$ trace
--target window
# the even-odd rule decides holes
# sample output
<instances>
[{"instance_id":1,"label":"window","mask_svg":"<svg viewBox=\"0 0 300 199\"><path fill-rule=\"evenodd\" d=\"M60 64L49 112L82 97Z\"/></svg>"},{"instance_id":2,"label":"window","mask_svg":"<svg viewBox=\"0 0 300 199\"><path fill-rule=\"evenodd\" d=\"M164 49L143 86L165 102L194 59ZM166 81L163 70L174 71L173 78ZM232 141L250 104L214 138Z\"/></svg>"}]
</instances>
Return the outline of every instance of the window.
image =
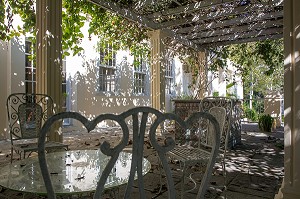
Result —
<instances>
[{"instance_id":1,"label":"window","mask_svg":"<svg viewBox=\"0 0 300 199\"><path fill-rule=\"evenodd\" d=\"M66 59L63 59L62 62L63 65L62 70L62 103L62 111L69 111L70 109L70 95L69 97L70 89L70 85L67 84L67 79L66 74L67 76L66 69ZM69 125L71 124L71 120L70 118L66 118L64 119L63 120L63 125Z\"/></svg>"},{"instance_id":2,"label":"window","mask_svg":"<svg viewBox=\"0 0 300 199\"><path fill-rule=\"evenodd\" d=\"M28 93L35 93L36 85L36 68L34 60L32 59L33 51L34 48L32 42L26 39L25 42L25 92Z\"/></svg>"},{"instance_id":3,"label":"window","mask_svg":"<svg viewBox=\"0 0 300 199\"><path fill-rule=\"evenodd\" d=\"M169 60L166 65L165 72L165 80L166 90L166 94L171 94L173 93L173 89L174 75L174 64L173 60Z\"/></svg>"},{"instance_id":4,"label":"window","mask_svg":"<svg viewBox=\"0 0 300 199\"><path fill-rule=\"evenodd\" d=\"M116 74L116 69L112 68L108 68L104 66L100 66L99 79L99 91L104 91L115 92L116 90L116 77L115 72Z\"/></svg>"},{"instance_id":5,"label":"window","mask_svg":"<svg viewBox=\"0 0 300 199\"><path fill-rule=\"evenodd\" d=\"M62 61L63 65L62 70L62 98L63 96L62 109L63 111L67 111L67 100L68 102L67 98L68 94L67 96L67 86L66 71L66 59L63 59Z\"/></svg>"},{"instance_id":6,"label":"window","mask_svg":"<svg viewBox=\"0 0 300 199\"><path fill-rule=\"evenodd\" d=\"M116 90L116 71L117 73L116 66L116 52L113 48L113 45L107 43L104 47L100 48L100 57L99 76L99 86L98 91L113 92L117 91Z\"/></svg>"},{"instance_id":7,"label":"window","mask_svg":"<svg viewBox=\"0 0 300 199\"><path fill-rule=\"evenodd\" d=\"M134 88L133 90L135 94L145 94L146 75L146 63L145 59L141 56L137 58L137 61L136 58L134 62L137 63L134 67Z\"/></svg>"},{"instance_id":8,"label":"window","mask_svg":"<svg viewBox=\"0 0 300 199\"><path fill-rule=\"evenodd\" d=\"M30 40L30 38L25 38L25 92L28 93L35 93L36 89L36 69L35 60L33 59L34 47L33 43ZM63 112L68 110L67 106L68 104L67 91L66 72L66 61L64 58L63 62L62 79L62 88L63 98L62 108Z\"/></svg>"}]
</instances>

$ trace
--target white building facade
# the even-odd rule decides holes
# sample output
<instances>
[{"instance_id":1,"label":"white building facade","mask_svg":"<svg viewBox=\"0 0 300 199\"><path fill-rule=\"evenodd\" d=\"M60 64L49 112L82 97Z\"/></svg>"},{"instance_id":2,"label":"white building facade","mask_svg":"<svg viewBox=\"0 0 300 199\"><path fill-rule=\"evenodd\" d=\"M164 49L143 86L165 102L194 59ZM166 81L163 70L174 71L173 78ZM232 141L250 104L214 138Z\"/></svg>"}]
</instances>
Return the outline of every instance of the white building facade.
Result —
<instances>
[{"instance_id":1,"label":"white building facade","mask_svg":"<svg viewBox=\"0 0 300 199\"><path fill-rule=\"evenodd\" d=\"M147 58L136 58L132 56L128 50L113 51L109 45L99 50L97 46L98 38L94 37L84 37L80 45L84 50L77 55L73 56L67 56L63 61L63 73L62 90L64 99L63 110L78 112L91 119L100 114L105 113L120 113L133 107L140 106L151 106L151 72ZM30 58L33 46L25 37L20 37L8 42L0 41L0 64L1 84L0 109L2 113L6 113L6 99L11 93L24 92L35 92L36 83L36 71L35 66ZM183 71L182 62L176 57L170 57L166 64L164 73L165 77L165 112L173 112L172 100L178 96L185 95L194 95L189 86L192 81L191 74ZM212 96L214 90L225 91L218 96L226 96L226 82L223 77L214 79L210 86L211 92L207 96ZM8 138L8 128L7 117L3 114L3 119L0 123L0 139L4 139ZM64 125L76 126L79 125L71 121L65 120ZM133 65L134 59L139 59L141 65L135 66ZM82 29L84 35L88 35L87 26Z\"/></svg>"}]
</instances>

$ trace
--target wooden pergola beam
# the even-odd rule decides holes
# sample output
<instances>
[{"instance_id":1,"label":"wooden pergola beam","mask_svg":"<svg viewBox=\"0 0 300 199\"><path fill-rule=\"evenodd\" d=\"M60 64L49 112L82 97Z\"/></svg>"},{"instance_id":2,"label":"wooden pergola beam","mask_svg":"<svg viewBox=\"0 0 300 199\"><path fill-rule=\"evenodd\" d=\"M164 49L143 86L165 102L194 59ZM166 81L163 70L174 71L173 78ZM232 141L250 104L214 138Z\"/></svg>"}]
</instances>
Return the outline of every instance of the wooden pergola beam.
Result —
<instances>
[{"instance_id":1,"label":"wooden pergola beam","mask_svg":"<svg viewBox=\"0 0 300 199\"><path fill-rule=\"evenodd\" d=\"M182 28L178 28L176 31L176 33L188 33L197 31L201 31L209 29L221 28L223 27L234 26L242 23L246 23L257 22L262 20L266 20L275 19L283 17L283 11L278 11L280 12L273 12L266 14L262 14L255 16L251 16L239 17L232 19L215 22L217 21L214 21L209 23L199 24L199 25Z\"/></svg>"},{"instance_id":2,"label":"wooden pergola beam","mask_svg":"<svg viewBox=\"0 0 300 199\"><path fill-rule=\"evenodd\" d=\"M174 15L184 13L188 13L196 11L200 9L207 8L207 7L221 5L221 4L234 2L236 0L204 0L206 1L202 1L184 6L179 7L171 9L165 10L166 11L157 12L147 15L147 17L151 19L155 19L160 17L163 16Z\"/></svg>"},{"instance_id":3,"label":"wooden pergola beam","mask_svg":"<svg viewBox=\"0 0 300 199\"><path fill-rule=\"evenodd\" d=\"M139 9L142 9L150 5L154 5L156 1L150 0L143 0L129 8L122 7L119 3L103 0L88 0L94 3L131 21L139 23L152 30L160 29L166 36L178 41L178 42L197 50L203 50L203 45L216 42L219 44L226 41L230 41L234 39L248 39L267 34L282 33L273 27L281 27L283 22L283 11L275 11L274 8L283 5L283 0L274 0L266 2L262 2L235 7L238 2L234 0L206 0L182 6L178 3L173 1L179 5L175 8L167 9L160 12L155 12L149 15L138 14L140 13ZM228 9L224 9L206 14L195 14L191 17L175 20L171 20L160 23L155 22L155 19L160 16L166 17L178 14L192 13L198 10L204 9L213 6L218 6L223 4L229 4ZM195 26L187 27L179 27L182 25L194 24L194 22L201 23ZM206 20L210 20L213 22L207 23L202 23ZM259 14L253 16L253 11L257 12ZM227 19L223 19L232 16L235 18ZM244 17L239 15L244 13ZM251 12L251 14L247 15L245 14ZM271 8L273 11L269 12ZM233 3L233 6L229 5Z\"/></svg>"},{"instance_id":4,"label":"wooden pergola beam","mask_svg":"<svg viewBox=\"0 0 300 199\"><path fill-rule=\"evenodd\" d=\"M109 1L103 0L88 0L91 2L96 4L97 5L101 6L101 7L119 15L131 21L136 22L137 22L148 28L152 30L160 28L159 27L159 26L151 20L150 20L147 18L137 14L125 8L120 7L117 3Z\"/></svg>"},{"instance_id":5,"label":"wooden pergola beam","mask_svg":"<svg viewBox=\"0 0 300 199\"><path fill-rule=\"evenodd\" d=\"M281 20L273 21L260 21L254 24L250 24L241 26L227 28L209 31L203 32L205 31L203 31L188 35L186 38L189 39L195 39L199 38L212 37L222 35L226 35L236 33L240 33L254 30L258 30L276 27L282 26L283 24L283 19L279 19Z\"/></svg>"},{"instance_id":6,"label":"wooden pergola beam","mask_svg":"<svg viewBox=\"0 0 300 199\"><path fill-rule=\"evenodd\" d=\"M177 7L175 8L153 13L146 16L150 19L156 19L162 16L176 15L179 14L195 12L196 11L204 8L208 8L212 6L217 6L219 5L233 3L238 1L235 0L206 0L202 1L190 4L183 6ZM264 6L272 5L270 6L278 6L283 5L283 0L272 0L274 1L264 3L263 1L262 4Z\"/></svg>"},{"instance_id":7,"label":"wooden pergola beam","mask_svg":"<svg viewBox=\"0 0 300 199\"><path fill-rule=\"evenodd\" d=\"M241 39L252 38L256 39L254 38L261 36L266 36L276 34L282 34L283 32L283 28L273 28L271 29L255 31L248 32L240 34L239 33L231 35L220 36L208 38L200 39L196 40L195 43L197 43L201 45L205 44L218 42L225 41L231 41Z\"/></svg>"},{"instance_id":8,"label":"wooden pergola beam","mask_svg":"<svg viewBox=\"0 0 300 199\"><path fill-rule=\"evenodd\" d=\"M123 8L122 8L117 4L113 2L109 2L104 0L88 0L104 8L121 16L131 21L136 22L137 22L152 30L157 29L159 28L156 23L155 23L147 18L137 14L127 9ZM191 48L199 50L201 48L195 44L191 41L181 36L176 34L175 32L171 30L165 29L164 32L168 37L178 40L182 44L190 46Z\"/></svg>"},{"instance_id":9,"label":"wooden pergola beam","mask_svg":"<svg viewBox=\"0 0 300 199\"><path fill-rule=\"evenodd\" d=\"M174 31L167 29L163 29L162 32L168 37L174 39L172 40L176 40L180 43L186 46L188 46L194 49L200 51L198 50L202 50L204 49L200 46L196 44L191 40L187 39L186 38L181 36L181 35L176 34Z\"/></svg>"},{"instance_id":10,"label":"wooden pergola beam","mask_svg":"<svg viewBox=\"0 0 300 199\"><path fill-rule=\"evenodd\" d=\"M248 43L248 42L263 41L269 39L279 39L283 37L283 34L281 33L279 34L270 35L258 36L258 37L238 39L225 41L217 42L210 44L205 44L201 46L205 49L206 48L220 46L224 46L233 44Z\"/></svg>"},{"instance_id":11,"label":"wooden pergola beam","mask_svg":"<svg viewBox=\"0 0 300 199\"><path fill-rule=\"evenodd\" d=\"M236 7L238 8L229 9L222 11L212 12L208 14L196 15L192 17L183 18L183 19L172 20L160 23L158 24L157 22L159 29L168 28L181 25L192 23L199 21L211 20L216 19L222 17L226 17L235 15L249 12L255 10L265 10L276 5L276 6L279 5L274 2L275 3L268 5L270 4L265 3L255 4L246 6Z\"/></svg>"}]
</instances>

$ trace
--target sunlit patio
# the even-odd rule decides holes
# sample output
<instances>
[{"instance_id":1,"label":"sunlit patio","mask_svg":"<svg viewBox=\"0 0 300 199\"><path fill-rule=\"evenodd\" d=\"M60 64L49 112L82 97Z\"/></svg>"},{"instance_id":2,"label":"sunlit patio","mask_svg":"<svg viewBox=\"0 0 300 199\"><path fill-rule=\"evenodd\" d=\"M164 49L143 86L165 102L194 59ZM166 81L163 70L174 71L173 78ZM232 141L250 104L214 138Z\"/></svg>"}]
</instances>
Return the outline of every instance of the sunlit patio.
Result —
<instances>
[{"instance_id":1,"label":"sunlit patio","mask_svg":"<svg viewBox=\"0 0 300 199\"><path fill-rule=\"evenodd\" d=\"M261 132L256 125L242 124L241 142L228 152L226 164L227 175L227 191L215 189L213 185L219 185L222 178L221 167L218 163L206 194L207 198L255 198L259 199L274 198L298 199L299 195L299 147L299 120L298 116L299 108L299 77L295 74L299 74L299 16L295 8L300 5L297 0L273 1L256 1L252 4L247 1L202 1L198 2L190 1L164 1L157 6L151 1L139 1L134 7L132 2L114 1L90 0L95 4L148 28L152 47L151 52L152 64L150 73L155 74L164 67L164 59L163 55L165 38L171 38L170 44L175 41L176 46L186 45L199 51L199 57L205 56L205 48L223 45L272 39L284 38L285 54L284 72L285 77L284 88L285 95L284 116L284 126L276 129L270 133ZM57 23L61 18L61 1L42 1L38 4L37 21L37 27L41 30L37 34L37 42L43 47L37 50L37 81L42 82L38 85L37 92L51 94L56 104L61 104L62 96L60 70L59 64L53 58L61 61L61 41L62 37L61 24ZM109 139L112 145L120 142L120 135L114 131L106 129L103 134L74 130L64 129L64 133L51 135L50 139L68 144L70 149L98 149L104 139ZM149 142L145 142L144 146L146 157L151 163L151 171L145 176L146 180L145 188L147 195L155 195L160 190L158 163L156 155ZM151 106L159 110L165 110L165 87L161 75L153 75L151 81L152 90L151 101ZM43 198L42 196L17 192L3 188L1 188L0 198ZM9 143L2 139L0 149L0 164L4 165L9 163L11 157ZM179 180L177 173L178 162L171 162L172 170L175 178L176 192L180 192ZM124 186L117 189L105 190L105 196L109 198L123 192ZM163 180L162 189L156 198L167 198L167 192L164 179ZM195 198L196 192L187 193L186 197ZM133 198L138 193L137 183L134 188ZM46 34L49 30L54 36L49 39ZM188 182L185 187L190 188L191 186ZM71 197L78 198L82 196L75 195ZM196 181L202 178L195 176ZM19 161L15 157L12 162ZM195 166L188 169L196 170ZM38 155L33 152L31 156ZM203 91L200 97L204 97ZM6 100L1 98L1 102Z\"/></svg>"},{"instance_id":2,"label":"sunlit patio","mask_svg":"<svg viewBox=\"0 0 300 199\"><path fill-rule=\"evenodd\" d=\"M227 198L234 199L246 198L257 199L273 199L278 190L281 185L284 173L283 162L283 129L279 128L275 131L271 133L260 132L256 123L244 123L242 131L242 144L238 145L233 149L228 152L227 159L226 168L228 176L227 189L226 194ZM64 138L64 143L69 145L69 150L88 149L98 149L100 144L106 139L113 145L117 144L121 138L121 134L116 133L114 129L107 129L103 130L103 135L98 132L72 131L65 129ZM145 177L145 188L150 196L155 196L154 198L166 198L167 194L164 179L161 193L156 196L159 190L160 186L159 180L160 178L157 159L155 151L151 147L149 142L145 142L144 146L145 150L145 156L151 163L151 170ZM221 168L219 164L216 164L216 169L208 190L206 194L206 198L215 198L213 199L223 198L225 194L224 190L214 188L214 186L222 183L223 178L221 174ZM24 196L25 199L44 198L44 197L31 194L26 194L2 188L0 198L5 197L12 199L16 199ZM0 156L0 165L7 164L10 160L9 142L5 141L1 141ZM172 170L175 180L176 191L180 192L179 179L180 173L177 169L179 163L171 162ZM190 193L186 193L185 197L195 198L196 194L196 190ZM190 181L184 187L188 189L194 186ZM138 193L137 183L134 190L133 197ZM110 191L106 191L107 198L112 197ZM196 173L194 177L197 181L201 179ZM121 193L125 185L119 188L119 192ZM72 198L80 198L80 196L73 195ZM18 161L17 155L13 161ZM112 189L113 194L118 190ZM198 168L189 168L196 171ZM38 154L34 153L30 156L35 156ZM127 149L130 150L130 144Z\"/></svg>"}]
</instances>

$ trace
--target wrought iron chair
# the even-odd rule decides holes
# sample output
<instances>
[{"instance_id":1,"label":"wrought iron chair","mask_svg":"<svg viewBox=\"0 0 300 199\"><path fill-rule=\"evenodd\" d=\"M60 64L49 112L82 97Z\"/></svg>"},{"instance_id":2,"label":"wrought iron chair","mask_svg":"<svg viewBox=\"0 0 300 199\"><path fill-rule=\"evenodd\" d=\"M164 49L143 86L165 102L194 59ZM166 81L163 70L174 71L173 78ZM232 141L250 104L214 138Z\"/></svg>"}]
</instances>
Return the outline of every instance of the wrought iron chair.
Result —
<instances>
[{"instance_id":1,"label":"wrought iron chair","mask_svg":"<svg viewBox=\"0 0 300 199\"><path fill-rule=\"evenodd\" d=\"M188 131L184 131L180 130L175 133L175 139L178 143L176 147L167 154L171 160L175 160L179 161L182 173L181 178L181 198L184 198L184 188L185 180L188 173L190 179L194 184L193 188L187 191L187 192L191 191L195 189L197 184L195 180L192 177L192 173L187 171L188 166L198 165L205 168L210 159L211 149L213 147L214 143L220 141L220 136L216 139L214 135L215 130L212 125L214 125L208 120L203 120L203 119L195 122L192 129L188 129ZM216 119L220 127L220 132L222 132L224 126L225 120L225 116L226 112L224 108L220 107L212 107L208 112ZM185 132L183 134L180 132Z\"/></svg>"},{"instance_id":2,"label":"wrought iron chair","mask_svg":"<svg viewBox=\"0 0 300 199\"><path fill-rule=\"evenodd\" d=\"M223 97L206 97L201 101L200 106L200 111L204 111L205 112L209 111L212 107L221 107L225 108L226 112L226 116L223 129L221 132L220 154L218 158L221 162L222 168L222 174L224 179L223 181L223 185L225 193L226 194L227 177L226 170L226 155L228 148L228 143L231 142L230 139L233 136L231 135L232 123L233 102L232 98Z\"/></svg>"},{"instance_id":3,"label":"wrought iron chair","mask_svg":"<svg viewBox=\"0 0 300 199\"><path fill-rule=\"evenodd\" d=\"M11 163L13 159L13 155L14 151L19 155L21 160L22 154L25 159L27 152L33 152L38 150L37 141L42 125L49 116L53 114L53 101L51 97L47 95L43 94L34 94L18 93L14 93L8 96L6 104L8 116L9 128L11 144ZM61 143L57 142L47 141L46 146L46 150L55 149L68 149L68 145Z\"/></svg>"},{"instance_id":4,"label":"wrought iron chair","mask_svg":"<svg viewBox=\"0 0 300 199\"><path fill-rule=\"evenodd\" d=\"M91 121L78 113L74 112L67 112L59 113L53 116L46 121L42 128L40 137L39 138L39 162L42 175L44 180L48 198L51 199L56 199L55 188L52 184L50 175L47 166L47 161L45 151L45 142L46 136L54 123L59 120L66 118L71 118L81 122L88 132L92 131L100 122L107 120L111 120L116 122L121 127L123 135L122 139L119 144L112 148L109 143L105 141L99 146L102 153L110 157L110 159L106 166L101 173L94 195L94 198L100 198L105 188L105 183L114 166L121 151L128 145L129 139L130 125L132 125L132 134L133 138L132 147L132 154L131 167L127 185L124 194L124 198L130 198L132 191L135 175L137 175L139 194L140 198L146 198L143 179L142 166L144 148L143 146L148 122L149 118L155 115L154 121L150 126L148 137L151 144L157 152L166 175L168 188L168 198L175 198L176 193L172 176L165 154L174 148L175 144L174 140L170 137L166 139L164 143L159 143L156 137L161 124L166 120L175 120L182 128L187 129L191 127L198 118L208 119L212 123L215 130L213 136L216 141L209 156L210 160L203 178L203 182L198 192L197 198L203 198L206 189L211 176L212 169L218 152L219 144L220 132L218 123L212 115L207 113L194 113L188 120L184 121L176 115L171 113L166 113L164 114L150 107L136 107L125 112L119 115L109 114L101 114ZM129 124L128 119L131 118L132 122Z\"/></svg>"}]
</instances>

